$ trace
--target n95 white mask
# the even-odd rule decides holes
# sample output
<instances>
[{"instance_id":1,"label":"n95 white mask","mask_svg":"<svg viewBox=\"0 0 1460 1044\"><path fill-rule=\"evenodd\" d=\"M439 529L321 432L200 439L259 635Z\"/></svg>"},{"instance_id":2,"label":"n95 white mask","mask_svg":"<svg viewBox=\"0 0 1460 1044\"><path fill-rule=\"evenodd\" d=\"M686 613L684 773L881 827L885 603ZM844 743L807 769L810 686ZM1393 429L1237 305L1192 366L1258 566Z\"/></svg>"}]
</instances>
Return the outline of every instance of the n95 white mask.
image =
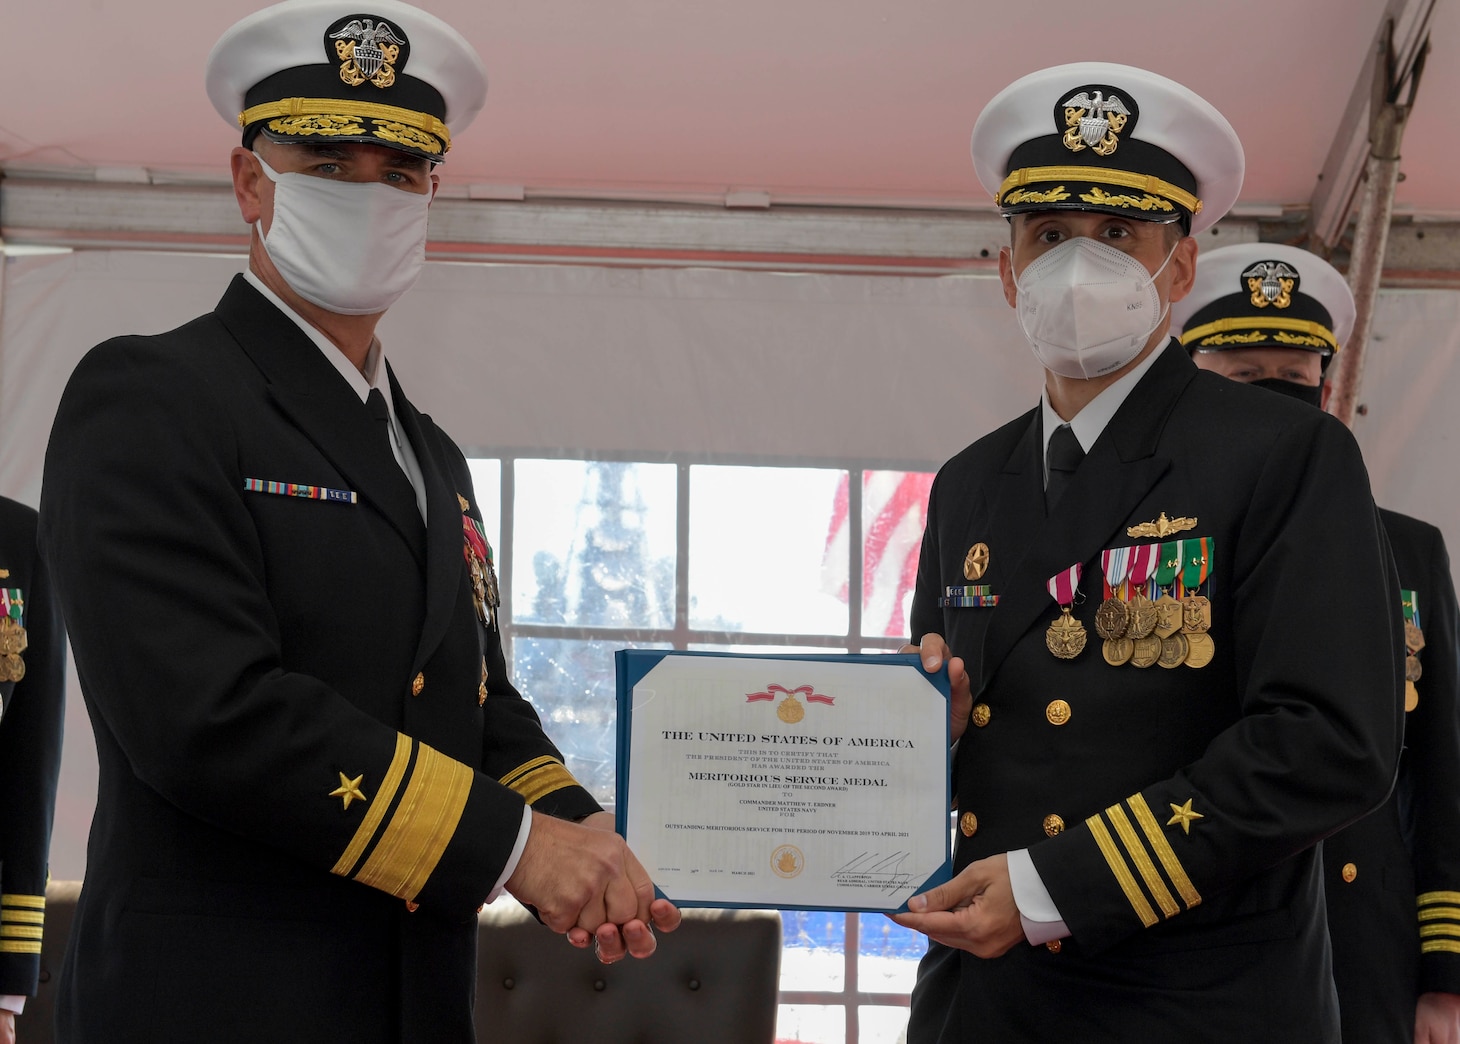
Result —
<instances>
[{"instance_id":1,"label":"n95 white mask","mask_svg":"<svg viewBox=\"0 0 1460 1044\"><path fill-rule=\"evenodd\" d=\"M274 184L273 218L267 235L258 227L265 251L286 283L302 298L333 313L349 315L372 314L385 311L415 283L424 264L431 193L417 193L382 183L352 183L298 173L277 173L255 153L266 177Z\"/></svg>"},{"instance_id":2,"label":"n95 white mask","mask_svg":"<svg viewBox=\"0 0 1460 1044\"><path fill-rule=\"evenodd\" d=\"M1143 263L1132 255L1088 237L1076 237L1060 244L1031 262L1016 279L1018 315L1021 327L1041 364L1053 373L1072 378L1089 379L1115 372L1137 356L1166 314L1154 282L1174 253L1175 245L1155 274L1149 273Z\"/></svg>"}]
</instances>

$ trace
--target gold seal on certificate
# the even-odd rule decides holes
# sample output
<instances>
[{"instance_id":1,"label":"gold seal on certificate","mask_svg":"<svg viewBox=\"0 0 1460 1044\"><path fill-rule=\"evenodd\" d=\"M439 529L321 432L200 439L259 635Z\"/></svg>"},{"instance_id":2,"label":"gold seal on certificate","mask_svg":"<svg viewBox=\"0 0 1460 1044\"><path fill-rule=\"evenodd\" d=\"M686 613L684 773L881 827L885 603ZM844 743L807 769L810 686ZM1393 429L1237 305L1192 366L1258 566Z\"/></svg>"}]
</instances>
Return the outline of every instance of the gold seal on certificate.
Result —
<instances>
[{"instance_id":1,"label":"gold seal on certificate","mask_svg":"<svg viewBox=\"0 0 1460 1044\"><path fill-rule=\"evenodd\" d=\"M627 841L665 896L684 906L743 906L895 912L915 893L948 878L951 868L947 814L949 792L947 675L926 675L916 655L839 655L775 656L628 650L616 654L619 682L619 825Z\"/></svg>"}]
</instances>

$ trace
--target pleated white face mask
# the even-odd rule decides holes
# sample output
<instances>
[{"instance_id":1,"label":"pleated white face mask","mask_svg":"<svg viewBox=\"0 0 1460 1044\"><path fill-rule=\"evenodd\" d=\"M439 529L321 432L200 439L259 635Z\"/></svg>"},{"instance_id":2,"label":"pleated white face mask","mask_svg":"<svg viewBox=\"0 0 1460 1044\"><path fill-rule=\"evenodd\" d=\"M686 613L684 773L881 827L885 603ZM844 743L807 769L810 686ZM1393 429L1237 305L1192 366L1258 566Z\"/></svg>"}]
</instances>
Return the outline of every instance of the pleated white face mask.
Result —
<instances>
[{"instance_id":1,"label":"pleated white face mask","mask_svg":"<svg viewBox=\"0 0 1460 1044\"><path fill-rule=\"evenodd\" d=\"M1175 245L1155 274L1149 273L1142 261L1118 249L1082 235L1060 244L1030 263L1016 280L1018 317L1023 330L1041 364L1053 373L1072 378L1090 379L1116 371L1136 357L1167 313L1153 282L1174 255Z\"/></svg>"},{"instance_id":2,"label":"pleated white face mask","mask_svg":"<svg viewBox=\"0 0 1460 1044\"><path fill-rule=\"evenodd\" d=\"M298 173L277 173L255 153L266 177L274 184L274 210L268 234L258 228L264 249L284 280L302 298L328 311L349 316L384 312L415 283L424 264L430 193L417 193L383 184L345 182Z\"/></svg>"}]
</instances>

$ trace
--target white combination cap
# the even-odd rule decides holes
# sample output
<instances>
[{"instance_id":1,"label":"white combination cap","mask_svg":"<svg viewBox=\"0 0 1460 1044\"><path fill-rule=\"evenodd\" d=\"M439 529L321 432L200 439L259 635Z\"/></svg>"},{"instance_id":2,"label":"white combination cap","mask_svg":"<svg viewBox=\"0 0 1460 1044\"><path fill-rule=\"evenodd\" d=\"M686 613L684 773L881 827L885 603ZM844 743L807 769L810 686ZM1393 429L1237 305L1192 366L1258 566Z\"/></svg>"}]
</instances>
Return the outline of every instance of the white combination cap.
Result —
<instances>
[{"instance_id":1,"label":"white combination cap","mask_svg":"<svg viewBox=\"0 0 1460 1044\"><path fill-rule=\"evenodd\" d=\"M1352 333L1356 312L1354 298L1345 278L1327 261L1303 249L1274 243L1247 243L1201 252L1191 293L1171 306L1172 328L1189 349L1204 351L1241 348L1300 348L1322 353L1326 358L1338 351Z\"/></svg>"},{"instance_id":2,"label":"white combination cap","mask_svg":"<svg viewBox=\"0 0 1460 1044\"><path fill-rule=\"evenodd\" d=\"M473 120L485 102L486 70L474 48L453 28L429 12L396 0L285 0L244 18L224 32L207 59L206 84L211 103L223 118L241 129L246 145L259 133L279 142L355 141L387 146L440 162L450 147L452 133L459 133Z\"/></svg>"},{"instance_id":3,"label":"white combination cap","mask_svg":"<svg viewBox=\"0 0 1460 1044\"><path fill-rule=\"evenodd\" d=\"M1056 209L1101 211L1160 223L1182 221L1193 235L1211 226L1231 208L1239 194L1245 168L1244 152L1235 132L1219 111L1191 90L1163 76L1129 66L1094 62L1069 64L1035 72L1014 82L989 101L974 126L971 147L976 174L1003 214Z\"/></svg>"}]
</instances>

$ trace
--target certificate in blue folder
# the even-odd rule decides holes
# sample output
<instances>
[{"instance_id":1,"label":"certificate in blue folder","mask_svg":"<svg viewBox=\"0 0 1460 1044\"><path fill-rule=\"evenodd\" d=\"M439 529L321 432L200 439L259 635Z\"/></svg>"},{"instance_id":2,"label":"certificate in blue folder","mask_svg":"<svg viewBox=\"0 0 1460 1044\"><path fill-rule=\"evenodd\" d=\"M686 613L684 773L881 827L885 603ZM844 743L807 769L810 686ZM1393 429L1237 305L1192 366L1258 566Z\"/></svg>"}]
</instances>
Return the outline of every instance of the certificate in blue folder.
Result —
<instances>
[{"instance_id":1,"label":"certificate in blue folder","mask_svg":"<svg viewBox=\"0 0 1460 1044\"><path fill-rule=\"evenodd\" d=\"M616 652L618 691L618 827L663 894L680 905L893 912L905 909L907 898L950 877L949 685L946 670L925 674L917 655L775 655L628 650Z\"/></svg>"}]
</instances>

